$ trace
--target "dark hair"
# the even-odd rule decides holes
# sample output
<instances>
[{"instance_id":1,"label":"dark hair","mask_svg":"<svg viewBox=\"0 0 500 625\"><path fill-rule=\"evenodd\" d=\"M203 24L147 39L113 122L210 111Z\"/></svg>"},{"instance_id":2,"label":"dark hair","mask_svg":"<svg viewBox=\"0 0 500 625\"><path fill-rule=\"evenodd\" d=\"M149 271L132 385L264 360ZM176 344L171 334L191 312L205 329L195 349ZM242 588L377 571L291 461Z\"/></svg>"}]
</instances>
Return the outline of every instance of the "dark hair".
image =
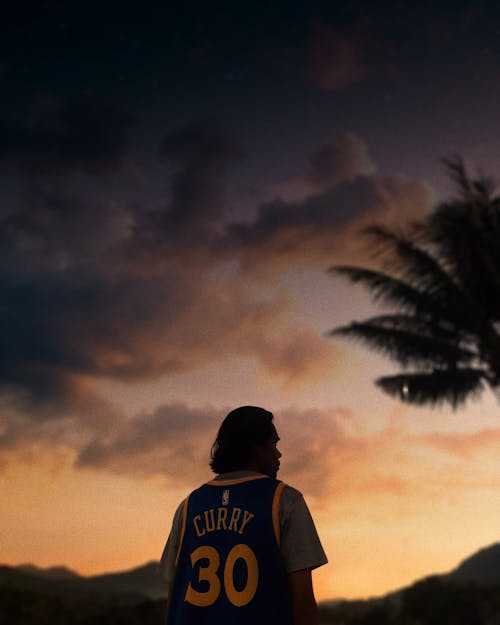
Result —
<instances>
[{"instance_id":1,"label":"dark hair","mask_svg":"<svg viewBox=\"0 0 500 625\"><path fill-rule=\"evenodd\" d=\"M273 431L273 414L263 408L251 406L242 406L231 411L225 418L220 427L215 441L212 447L210 466L213 471L218 474L243 469L254 454L254 447L269 440Z\"/></svg>"}]
</instances>

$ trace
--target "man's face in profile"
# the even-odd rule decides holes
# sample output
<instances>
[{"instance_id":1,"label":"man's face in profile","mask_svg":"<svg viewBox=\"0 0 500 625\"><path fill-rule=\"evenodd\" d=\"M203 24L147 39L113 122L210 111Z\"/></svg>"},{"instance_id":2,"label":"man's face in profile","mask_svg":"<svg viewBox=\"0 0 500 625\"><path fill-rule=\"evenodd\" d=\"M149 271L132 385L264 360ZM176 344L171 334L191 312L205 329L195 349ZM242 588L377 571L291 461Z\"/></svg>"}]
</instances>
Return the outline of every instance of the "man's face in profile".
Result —
<instances>
[{"instance_id":1,"label":"man's face in profile","mask_svg":"<svg viewBox=\"0 0 500 625\"><path fill-rule=\"evenodd\" d=\"M260 472L271 477L276 477L279 470L281 454L277 447L278 441L280 440L275 427L272 424L272 432L268 440L264 443L256 448L256 456L258 463L258 467Z\"/></svg>"}]
</instances>

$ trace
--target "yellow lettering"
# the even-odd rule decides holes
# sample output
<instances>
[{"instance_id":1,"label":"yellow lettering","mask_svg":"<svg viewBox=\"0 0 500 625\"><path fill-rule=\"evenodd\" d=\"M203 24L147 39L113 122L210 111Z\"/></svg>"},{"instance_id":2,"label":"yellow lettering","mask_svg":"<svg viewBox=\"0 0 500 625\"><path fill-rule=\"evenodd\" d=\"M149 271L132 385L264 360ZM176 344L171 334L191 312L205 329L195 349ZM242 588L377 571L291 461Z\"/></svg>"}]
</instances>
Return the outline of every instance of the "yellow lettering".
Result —
<instances>
[{"instance_id":1,"label":"yellow lettering","mask_svg":"<svg viewBox=\"0 0 500 625\"><path fill-rule=\"evenodd\" d=\"M255 515L245 510L243 520L240 527L239 532L241 535L243 532L243 530L246 525L254 516Z\"/></svg>"},{"instance_id":2,"label":"yellow lettering","mask_svg":"<svg viewBox=\"0 0 500 625\"><path fill-rule=\"evenodd\" d=\"M236 507L233 509L231 517L228 528L229 530L238 531L238 529L237 524L241 515L242 510Z\"/></svg>"},{"instance_id":3,"label":"yellow lettering","mask_svg":"<svg viewBox=\"0 0 500 625\"><path fill-rule=\"evenodd\" d=\"M223 508L219 507L218 509L217 526L217 530L223 529L225 530L227 529L226 525L227 515L227 508Z\"/></svg>"},{"instance_id":4,"label":"yellow lettering","mask_svg":"<svg viewBox=\"0 0 500 625\"><path fill-rule=\"evenodd\" d=\"M215 524L214 509L210 509L210 510L204 512L205 521L206 529L207 532L211 532L215 530ZM209 520L210 517L210 522Z\"/></svg>"},{"instance_id":5,"label":"yellow lettering","mask_svg":"<svg viewBox=\"0 0 500 625\"><path fill-rule=\"evenodd\" d=\"M190 581L185 596L185 601L199 607L207 607L215 603L220 593L221 587L221 583L217 573L220 562L219 554L215 548L208 546L201 546L191 553L191 561L193 568L200 560L204 559L208 560L207 566L200 566L198 574L198 582L208 581L208 590L204 592L199 592L192 587Z\"/></svg>"},{"instance_id":6,"label":"yellow lettering","mask_svg":"<svg viewBox=\"0 0 500 625\"><path fill-rule=\"evenodd\" d=\"M251 548L244 544L238 544L233 547L228 554L224 566L222 582L228 599L235 607L241 607L250 603L256 594L259 582L259 570L256 557ZM193 577L197 574L197 581L196 585L204 591L197 590L193 587L190 580L184 599L185 601L199 607L207 607L213 605L219 597L222 589L221 578L219 573L220 563L220 556L216 549L210 546L201 546L194 550L190 555ZM247 572L246 581L242 589L236 589L234 582L234 571L236 564L240 559L244 562Z\"/></svg>"},{"instance_id":7,"label":"yellow lettering","mask_svg":"<svg viewBox=\"0 0 500 625\"><path fill-rule=\"evenodd\" d=\"M203 536L206 532L204 529L202 530L199 529L198 525L198 521L202 522L201 521L201 517L200 515L196 515L193 519L193 522L197 536L199 537Z\"/></svg>"},{"instance_id":8,"label":"yellow lettering","mask_svg":"<svg viewBox=\"0 0 500 625\"><path fill-rule=\"evenodd\" d=\"M259 579L259 573L257 560L253 551L246 544L238 544L229 552L224 569L224 585L228 599L234 606L239 607L245 606L252 600L256 593ZM239 558L245 562L247 570L247 580L245 586L242 590L238 591L235 586L233 577L235 564Z\"/></svg>"}]
</instances>

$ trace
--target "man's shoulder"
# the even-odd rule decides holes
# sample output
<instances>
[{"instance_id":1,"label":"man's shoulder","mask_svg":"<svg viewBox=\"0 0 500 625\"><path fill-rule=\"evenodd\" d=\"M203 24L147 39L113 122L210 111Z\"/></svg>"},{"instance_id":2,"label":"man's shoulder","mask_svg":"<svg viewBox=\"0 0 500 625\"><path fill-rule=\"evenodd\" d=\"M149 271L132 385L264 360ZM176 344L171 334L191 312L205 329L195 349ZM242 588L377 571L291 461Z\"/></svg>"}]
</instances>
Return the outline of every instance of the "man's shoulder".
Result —
<instances>
[{"instance_id":1,"label":"man's shoulder","mask_svg":"<svg viewBox=\"0 0 500 625\"><path fill-rule=\"evenodd\" d=\"M282 483L284 484L282 496L282 501L288 505L292 505L299 501L303 500L303 494L297 489L287 483Z\"/></svg>"}]
</instances>

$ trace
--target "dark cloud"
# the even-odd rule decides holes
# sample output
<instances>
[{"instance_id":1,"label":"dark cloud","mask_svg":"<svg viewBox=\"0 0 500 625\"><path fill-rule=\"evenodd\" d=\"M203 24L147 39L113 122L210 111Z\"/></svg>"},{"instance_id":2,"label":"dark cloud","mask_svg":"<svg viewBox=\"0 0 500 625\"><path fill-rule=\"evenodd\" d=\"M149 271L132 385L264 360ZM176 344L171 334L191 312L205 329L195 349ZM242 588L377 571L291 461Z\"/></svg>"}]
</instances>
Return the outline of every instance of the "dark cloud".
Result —
<instances>
[{"instance_id":1,"label":"dark cloud","mask_svg":"<svg viewBox=\"0 0 500 625\"><path fill-rule=\"evenodd\" d=\"M121 417L96 391L92 383L99 379L142 380L191 370L221 357L236 356L255 359L265 372L286 384L295 384L330 369L337 355L333 344L289 322L295 304L284 286L269 280L270 272L308 265L320 271L332 263L338 243L362 220L399 211L421 210L428 199L427 189L420 183L396 177L382 178L370 173L372 165L362 141L350 133L322 147L310 157L304 177L310 189L300 200L275 199L259 206L254 220L230 221L225 210L227 171L240 157L243 150L214 123L205 121L180 128L167 134L161 148L169 183L169 194L153 207L146 201L132 205L102 199L99 193L78 194L76 188L42 173L27 185L17 206L5 211L0 221L0 290L3 304L0 310L0 396L9 402L3 446L28 444L48 421L56 423L63 433L70 418L88 438L107 430L110 423L120 422ZM80 463L97 462L103 441L97 438L82 456ZM87 157L70 159L66 172L77 166L84 168ZM46 157L53 166L62 155L49 149Z\"/></svg>"},{"instance_id":2,"label":"dark cloud","mask_svg":"<svg viewBox=\"0 0 500 625\"><path fill-rule=\"evenodd\" d=\"M194 486L210 477L209 463L210 449L222 419L231 408L220 410L210 407L203 409L193 409L181 404L159 406L153 413L139 415L124 423L119 431L104 437L97 437L82 448L75 465L81 469L97 468L138 477L162 476L168 483ZM348 425L352 416L341 409L333 409L329 411L311 411L284 410L276 413L276 422L282 440L280 444L283 454L283 478L313 496L320 496L332 488L332 483L325 471L325 466L329 468L339 465L351 453L357 439L348 433Z\"/></svg>"},{"instance_id":3,"label":"dark cloud","mask_svg":"<svg viewBox=\"0 0 500 625\"><path fill-rule=\"evenodd\" d=\"M207 480L211 474L209 467L210 449L222 420L232 407L217 409L211 406L204 408L192 408L182 404L165 404L148 413L143 413L127 419L110 410L108 419L96 421L92 427L87 423L84 429L70 413L63 419L28 424L19 414L12 416L9 427L0 438L0 466L13 450L24 455L25 459L32 461L50 449L52 453L59 449L73 459L75 467L82 470L99 470L139 478L161 477L168 484L189 488ZM300 411L294 409L278 411L275 415L277 426L282 439L280 446L283 453L282 478L300 489L309 496L321 498L333 488L332 475L338 480L338 468L352 456L356 447L363 446L362 439L348 432L353 416L341 409ZM87 401L85 405L80 403L80 409L86 408L98 415L108 407ZM351 458L350 469L356 463Z\"/></svg>"},{"instance_id":4,"label":"dark cloud","mask_svg":"<svg viewBox=\"0 0 500 625\"><path fill-rule=\"evenodd\" d=\"M226 210L226 174L228 169L244 155L239 143L227 136L216 120L204 120L183 126L169 133L161 143L161 157L166 162L169 172L169 200L157 208L136 212L132 236L127 245L127 253L131 252L144 257L147 263L151 263L155 257L162 258L187 254L204 255L215 232L221 228Z\"/></svg>"},{"instance_id":5,"label":"dark cloud","mask_svg":"<svg viewBox=\"0 0 500 625\"><path fill-rule=\"evenodd\" d=\"M137 225L147 220L147 211L140 207L126 208L115 202L83 199L45 176L26 186L17 209L6 211L1 223L0 284L4 305L0 309L1 330L0 388L4 394L9 393L35 419L51 409L63 419L64 396L75 396L68 389L81 377L136 379L185 370L212 357L214 341L231 352L241 336L240 324L246 324L245 333L250 334L251 319L257 317L265 323L278 313L274 303L256 301L244 291L212 276L213 267L202 262L176 231L168 240L166 232L150 223L150 230L144 238L137 236ZM203 223L205 210L217 207L226 160L238 150L215 129L201 124L170 133L163 145L164 157L169 159L173 169L171 202L165 214L175 213L170 224L183 220L188 231L196 223ZM191 235L199 249L205 248L206 238L199 232ZM183 199L187 206L187 214L182 218L178 215ZM190 197L188 179L199 191ZM59 138L56 134L51 145L56 145ZM48 149L48 161L55 155ZM158 249L151 245L152 239L158 243ZM48 147L39 143L40 152Z\"/></svg>"},{"instance_id":6,"label":"dark cloud","mask_svg":"<svg viewBox=\"0 0 500 625\"><path fill-rule=\"evenodd\" d=\"M318 230L330 236L350 223L358 216L373 206L377 198L371 179L364 178L328 189L320 193L314 193L299 201L288 201L278 198L261 206L254 222L243 224L230 224L227 229L228 238L244 248L253 248L260 251L274 247L277 255L281 251L287 253L310 243L311 236L317 234Z\"/></svg>"},{"instance_id":7,"label":"dark cloud","mask_svg":"<svg viewBox=\"0 0 500 625\"><path fill-rule=\"evenodd\" d=\"M242 151L238 143L227 137L216 122L205 121L192 124L174 131L164 139L161 150L162 156L167 159L175 170L171 180L171 196L167 211L166 227L174 229L176 233L184 228L196 233L200 229L209 228L220 223L224 215L224 185L220 183L228 167L236 160L242 159Z\"/></svg>"},{"instance_id":8,"label":"dark cloud","mask_svg":"<svg viewBox=\"0 0 500 625\"><path fill-rule=\"evenodd\" d=\"M235 279L189 276L190 268L186 273L142 275L94 273L75 269L26 275L0 276L0 285L5 302L0 311L0 338L3 348L0 355L0 389L23 398L23 404L37 419L64 394L68 376L138 380L187 370L228 354L254 355L266 365L270 351L280 347L271 330L287 304L284 300L257 300ZM309 361L319 355L317 346L309 353L302 348L303 362L284 366L284 371L292 367L295 375L309 367Z\"/></svg>"},{"instance_id":9,"label":"dark cloud","mask_svg":"<svg viewBox=\"0 0 500 625\"><path fill-rule=\"evenodd\" d=\"M22 460L32 463L38 462L43 458L48 458L52 464L59 455L64 456L66 463L71 463L80 449L96 437L109 435L109 432L117 429L123 420L123 415L108 401L96 392L89 380L69 374L62 370L33 366L14 373L13 385L9 385L4 379L1 391L2 425L0 429L0 468L7 466L11 460Z\"/></svg>"},{"instance_id":10,"label":"dark cloud","mask_svg":"<svg viewBox=\"0 0 500 625\"><path fill-rule=\"evenodd\" d=\"M89 442L80 452L75 465L80 468L98 468L119 473L137 476L147 476L160 475L169 481L187 484L207 480L210 449L222 419L229 410L221 413L211 407L204 409L193 409L181 404L160 406L150 414L139 415L123 423L119 430L106 437L97 437Z\"/></svg>"},{"instance_id":11,"label":"dark cloud","mask_svg":"<svg viewBox=\"0 0 500 625\"><path fill-rule=\"evenodd\" d=\"M302 180L309 188L300 194L300 199L284 199L280 196L260 206L253 221L242 223L229 223L226 227L226 232L218 247L221 251L237 256L246 270L278 267L282 268L286 263L294 263L299 266L329 266L348 236L364 222L374 220L397 221L424 214L430 209L432 201L431 191L425 183L400 176L379 176L363 141L352 133L345 133L336 140L323 146L309 157Z\"/></svg>"},{"instance_id":12,"label":"dark cloud","mask_svg":"<svg viewBox=\"0 0 500 625\"><path fill-rule=\"evenodd\" d=\"M470 478L463 469L463 460L473 461L485 454L497 455L500 436L498 429L485 429L479 432L416 434L402 428L370 429L347 408L313 409L286 408L278 410L265 406L274 412L282 455L280 478L299 489L318 510L334 496L341 510L346 503L352 502L353 494L366 502L374 499L411 501L417 494L434 500L443 487L432 478L437 465L430 456L428 466L421 465L421 455L437 450L447 456L450 463L443 479L450 490L466 487L498 487L498 480ZM160 405L152 411L125 418L101 401L90 401L87 394L85 401L72 403L73 410L63 419L41 421L31 425L19 414L13 414L8 426L0 435L0 466L7 461L13 449L27 460L34 461L49 450L53 456L58 452L73 461L75 467L81 470L98 470L139 479L160 478L166 485L189 489L209 479L211 474L209 467L210 449L222 420L233 406L218 408L211 406L194 408L178 403ZM80 410L89 410L95 417L93 424L74 419L75 405ZM107 419L101 418L107 409Z\"/></svg>"},{"instance_id":13,"label":"dark cloud","mask_svg":"<svg viewBox=\"0 0 500 625\"><path fill-rule=\"evenodd\" d=\"M98 200L92 202L84 200L73 192L67 190L56 184L45 181L36 181L25 186L22 195L21 208L6 215L0 223L0 259L3 265L11 266L9 258L18 269L33 267L35 263L39 270L43 267L49 270L70 268L75 266L90 265L101 268L111 250L127 238L132 217L130 212L115 202Z\"/></svg>"},{"instance_id":14,"label":"dark cloud","mask_svg":"<svg viewBox=\"0 0 500 625\"><path fill-rule=\"evenodd\" d=\"M367 175L374 172L374 165L370 158L365 144L354 133L344 133L334 142L323 146L310 156L305 179L317 187L326 188L334 186L341 182L351 180L361 175Z\"/></svg>"},{"instance_id":15,"label":"dark cloud","mask_svg":"<svg viewBox=\"0 0 500 625\"><path fill-rule=\"evenodd\" d=\"M73 269L38 273L7 275L4 268L0 281L3 304L0 310L0 393L14 410L23 414L30 421L65 420L69 414L81 422L82 429L93 421L89 404L99 407L100 427L104 427L112 410L100 405L103 401L84 381L106 377L125 379L141 379L186 368L195 357L197 346L196 339L183 350L179 342L169 340L175 333L173 326L190 305L193 294L165 278L161 281L124 275L110 275ZM16 439L28 432L22 427ZM5 417L8 424L11 414L10 410Z\"/></svg>"},{"instance_id":16,"label":"dark cloud","mask_svg":"<svg viewBox=\"0 0 500 625\"><path fill-rule=\"evenodd\" d=\"M0 277L0 288L6 301L0 312L0 330L3 349L0 356L0 379L11 385L18 381L22 385L29 380L29 375L24 379L24 371L43 367L76 375L107 376L123 379L143 379L164 373L181 371L212 359L214 346L232 353L236 351L254 351L263 348L268 327L283 309L283 301L257 301L235 282L204 278L202 282L179 273L157 276L109 275L65 270L39 275Z\"/></svg>"},{"instance_id":17,"label":"dark cloud","mask_svg":"<svg viewBox=\"0 0 500 625\"><path fill-rule=\"evenodd\" d=\"M339 502L344 497L351 497L353 490L367 497L390 497L413 496L416 486L415 479L407 476L395 477L391 463L404 461L406 467L412 463L411 452L402 457L401 452L411 439L405 432L388 429L368 433L348 409L340 407L304 410L293 408L273 410L272 406L264 406L274 412L276 425L280 438L279 448L282 454L280 478L303 492L320 509L333 493ZM80 448L74 465L81 469L96 469L139 478L161 477L169 485L191 488L210 478L209 460L211 447L222 419L232 407L219 409L209 406L204 409L188 407L182 404L166 404L149 413L144 413L122 422L119 429L103 435L97 435Z\"/></svg>"},{"instance_id":18,"label":"dark cloud","mask_svg":"<svg viewBox=\"0 0 500 625\"><path fill-rule=\"evenodd\" d=\"M430 190L425 184L398 176L380 178L375 176L359 175L350 181L338 183L319 192L315 192L298 201L286 201L279 198L261 206L255 220L250 223L229 224L226 231L226 238L221 246L240 256L240 260L246 268L282 266L286 263L294 262L298 265L320 266L322 262L330 265L347 233L351 233L364 221L370 221L374 219L396 221L425 213L430 207L432 201Z\"/></svg>"},{"instance_id":19,"label":"dark cloud","mask_svg":"<svg viewBox=\"0 0 500 625\"><path fill-rule=\"evenodd\" d=\"M30 175L53 174L62 174L80 172L92 175L106 173L119 169L122 165L128 149L128 135L133 123L133 116L120 106L87 96L81 95L71 101L51 106L41 114L33 113L30 121L0 120L0 164Z\"/></svg>"}]
</instances>

